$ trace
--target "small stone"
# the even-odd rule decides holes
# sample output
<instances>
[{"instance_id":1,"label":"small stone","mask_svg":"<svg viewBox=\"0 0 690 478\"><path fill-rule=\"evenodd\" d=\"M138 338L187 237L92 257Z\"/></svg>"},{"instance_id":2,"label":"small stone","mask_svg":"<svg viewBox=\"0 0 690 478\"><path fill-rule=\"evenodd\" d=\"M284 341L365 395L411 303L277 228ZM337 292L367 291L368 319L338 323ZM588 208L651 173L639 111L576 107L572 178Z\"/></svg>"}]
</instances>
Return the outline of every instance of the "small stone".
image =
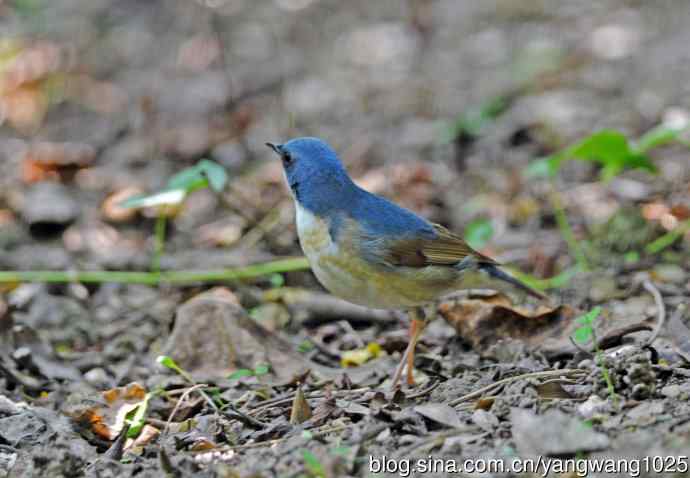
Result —
<instances>
[{"instance_id":1,"label":"small stone","mask_svg":"<svg viewBox=\"0 0 690 478\"><path fill-rule=\"evenodd\" d=\"M610 444L607 436L586 426L577 418L569 416L558 410L550 410L542 415L537 415L527 410L516 408L511 410L510 419L512 425L513 439L520 453L526 455L568 455L583 452L605 449Z\"/></svg>"},{"instance_id":2,"label":"small stone","mask_svg":"<svg viewBox=\"0 0 690 478\"><path fill-rule=\"evenodd\" d=\"M182 368L199 377L213 377L226 376L236 370L243 368L252 370L260 364L269 364L271 373L280 379L288 380L310 368L315 371L314 364L307 364L307 360L292 350L291 346L250 318L233 293L228 289L219 287L190 299L177 310L175 325L164 349L164 353L172 357Z\"/></svg>"},{"instance_id":3,"label":"small stone","mask_svg":"<svg viewBox=\"0 0 690 478\"><path fill-rule=\"evenodd\" d=\"M681 393L681 387L678 385L673 384L675 385L668 385L662 388L661 390L661 394L669 398L677 398Z\"/></svg>"},{"instance_id":4,"label":"small stone","mask_svg":"<svg viewBox=\"0 0 690 478\"><path fill-rule=\"evenodd\" d=\"M103 368L97 367L90 370L84 374L84 380L93 386L97 388L104 388L104 386L109 386L110 380L106 371Z\"/></svg>"},{"instance_id":5,"label":"small stone","mask_svg":"<svg viewBox=\"0 0 690 478\"><path fill-rule=\"evenodd\" d=\"M590 359L585 359L578 363L577 368L584 369L589 369L593 367L594 365L593 361Z\"/></svg>"},{"instance_id":6,"label":"small stone","mask_svg":"<svg viewBox=\"0 0 690 478\"><path fill-rule=\"evenodd\" d=\"M57 183L44 182L33 185L26 194L21 212L23 220L28 224L32 235L39 237L52 236L60 233L70 224L76 220L80 213L79 203L72 197L64 186Z\"/></svg>"},{"instance_id":7,"label":"small stone","mask_svg":"<svg viewBox=\"0 0 690 478\"><path fill-rule=\"evenodd\" d=\"M681 284L687 281L688 278L683 268L675 264L659 264L653 268L652 274L654 278L662 282Z\"/></svg>"},{"instance_id":8,"label":"small stone","mask_svg":"<svg viewBox=\"0 0 690 478\"><path fill-rule=\"evenodd\" d=\"M578 407L578 412L581 417L586 420L593 418L595 416L603 414L610 410L610 406L608 402L600 397L596 395L592 395Z\"/></svg>"}]
</instances>

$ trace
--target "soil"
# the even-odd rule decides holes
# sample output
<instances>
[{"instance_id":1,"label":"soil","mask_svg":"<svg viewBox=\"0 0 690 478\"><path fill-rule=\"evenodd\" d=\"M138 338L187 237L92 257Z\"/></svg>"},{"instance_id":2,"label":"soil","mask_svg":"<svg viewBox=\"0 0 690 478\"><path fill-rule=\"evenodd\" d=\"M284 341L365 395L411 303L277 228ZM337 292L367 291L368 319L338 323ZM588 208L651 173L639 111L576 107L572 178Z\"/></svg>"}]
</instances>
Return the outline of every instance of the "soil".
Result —
<instances>
[{"instance_id":1,"label":"soil","mask_svg":"<svg viewBox=\"0 0 690 478\"><path fill-rule=\"evenodd\" d=\"M414 385L390 391L390 379L407 341L407 319L401 311L374 311L342 302L325 293L309 270L278 272L244 280L155 285L75 282L0 282L0 477L138 476L429 476L464 475L513 476L528 459L542 460L527 476L557 476L559 471L596 476L688 476L690 441L690 233L690 161L686 143L657 147L649 154L658 171L625 170L610 181L601 181L601 164L569 160L554 179L526 175L533 162L601 129L615 129L634 139L657 125L689 121L690 3L681 0L588 2L410 0L406 2L353 0L196 1L186 0L17 0L0 4L0 271L149 271L155 251L156 211L120 209L124 197L161 189L172 175L206 158L223 165L230 178L223 191L197 190L170 217L160 266L163 271L229 269L300 255L290 198L277 160L264 143L315 135L330 142L358 183L456 231L489 230L478 243L482 252L538 279L576 271L548 291L552 304L476 291L445 298L419 344ZM554 207L555 190L588 266L580 267ZM572 341L583 324L576 319L599 305L592 340ZM140 422L123 423L127 411L146 410ZM666 246L649 248L676 227L678 232ZM161 365L161 355L173 357L182 373Z\"/></svg>"}]
</instances>

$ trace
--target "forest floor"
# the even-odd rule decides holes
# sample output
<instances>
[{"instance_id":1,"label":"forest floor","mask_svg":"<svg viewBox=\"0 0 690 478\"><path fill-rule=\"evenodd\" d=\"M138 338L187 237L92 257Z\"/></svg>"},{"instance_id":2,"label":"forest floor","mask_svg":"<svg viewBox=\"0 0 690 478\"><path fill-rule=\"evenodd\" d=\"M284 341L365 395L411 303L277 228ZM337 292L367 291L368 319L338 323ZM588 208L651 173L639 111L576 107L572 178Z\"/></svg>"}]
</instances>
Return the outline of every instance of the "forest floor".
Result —
<instances>
[{"instance_id":1,"label":"forest floor","mask_svg":"<svg viewBox=\"0 0 690 478\"><path fill-rule=\"evenodd\" d=\"M544 459L529 477L561 472L593 476L688 476L690 438L690 156L687 144L644 134L689 122L690 4L682 0L657 2L427 1L327 1L221 2L110 0L0 1L0 79L0 271L164 271L152 285L132 281L13 280L12 273L0 276L0 477L214 476L445 476L451 474L509 476L527 459ZM551 305L484 291L461 291L435 305L438 314L421 339L415 364L416 385L390 391L390 379L407 341L407 319L401 311L373 311L328 296L301 261L275 262L300 255L292 207L279 162L263 143L317 135L333 145L358 183L466 236L472 244L546 290ZM170 177L206 158L224 166L229 178L222 191L197 190L169 216L163 251L156 255L157 211L121 209L121 199L162 189ZM564 161L549 176L539 160L602 130L612 130L594 161ZM177 283L166 279L168 271L233 269L268 263L239 279Z\"/></svg>"}]
</instances>

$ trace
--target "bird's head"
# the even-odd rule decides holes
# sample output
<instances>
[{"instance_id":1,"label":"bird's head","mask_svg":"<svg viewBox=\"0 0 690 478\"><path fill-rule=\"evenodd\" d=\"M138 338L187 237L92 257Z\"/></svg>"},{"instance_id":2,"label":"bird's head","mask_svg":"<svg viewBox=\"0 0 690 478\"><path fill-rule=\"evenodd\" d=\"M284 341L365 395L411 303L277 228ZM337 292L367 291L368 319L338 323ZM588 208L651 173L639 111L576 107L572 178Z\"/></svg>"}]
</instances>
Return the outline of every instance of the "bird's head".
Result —
<instances>
[{"instance_id":1,"label":"bird's head","mask_svg":"<svg viewBox=\"0 0 690 478\"><path fill-rule=\"evenodd\" d=\"M356 187L347 174L336 153L329 145L320 139L308 137L304 137L291 140L283 144L265 143L281 157L286 179L289 186L296 200L302 205L316 213L324 212L336 209L344 204L355 191Z\"/></svg>"}]
</instances>

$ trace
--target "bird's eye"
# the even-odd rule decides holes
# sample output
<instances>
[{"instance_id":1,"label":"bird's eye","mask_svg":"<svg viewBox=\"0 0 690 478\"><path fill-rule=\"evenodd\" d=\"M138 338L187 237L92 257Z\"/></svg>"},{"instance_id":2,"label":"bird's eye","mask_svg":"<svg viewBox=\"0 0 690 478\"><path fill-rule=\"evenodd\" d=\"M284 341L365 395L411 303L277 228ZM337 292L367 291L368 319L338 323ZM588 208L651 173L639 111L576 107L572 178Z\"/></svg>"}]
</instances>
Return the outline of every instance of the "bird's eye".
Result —
<instances>
[{"instance_id":1,"label":"bird's eye","mask_svg":"<svg viewBox=\"0 0 690 478\"><path fill-rule=\"evenodd\" d=\"M284 152L282 156L282 160L284 165L287 166L293 163L293 158L289 152Z\"/></svg>"}]
</instances>

